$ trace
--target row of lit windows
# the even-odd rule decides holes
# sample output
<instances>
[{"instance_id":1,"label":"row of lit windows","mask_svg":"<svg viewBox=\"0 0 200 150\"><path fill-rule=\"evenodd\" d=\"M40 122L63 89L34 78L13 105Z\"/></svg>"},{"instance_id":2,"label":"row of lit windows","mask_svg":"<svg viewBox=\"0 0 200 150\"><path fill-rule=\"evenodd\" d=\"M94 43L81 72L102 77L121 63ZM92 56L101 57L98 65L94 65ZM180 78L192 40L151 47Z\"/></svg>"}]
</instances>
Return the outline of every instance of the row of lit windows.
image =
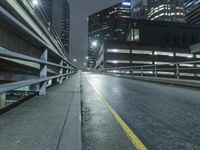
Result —
<instances>
[{"instance_id":1,"label":"row of lit windows","mask_svg":"<svg viewBox=\"0 0 200 150\"><path fill-rule=\"evenodd\" d=\"M150 19L150 20L154 20L160 17L165 16L184 16L184 13L162 13L160 14L159 14ZM151 17L150 15L149 18Z\"/></svg>"},{"instance_id":2,"label":"row of lit windows","mask_svg":"<svg viewBox=\"0 0 200 150\"><path fill-rule=\"evenodd\" d=\"M171 6L169 5L160 5L160 6L153 8L150 9L150 13L155 12L153 11L157 11L161 9L171 9Z\"/></svg>"},{"instance_id":3,"label":"row of lit windows","mask_svg":"<svg viewBox=\"0 0 200 150\"><path fill-rule=\"evenodd\" d=\"M110 15L118 12L125 13L130 13L130 10L115 10L108 13L110 14Z\"/></svg>"},{"instance_id":4,"label":"row of lit windows","mask_svg":"<svg viewBox=\"0 0 200 150\"><path fill-rule=\"evenodd\" d=\"M191 58L195 57L195 55L194 54L182 53L165 52L159 51L142 50L136 50L120 49L107 49L106 51L109 53L129 53L136 54L151 55L157 55L164 56L175 57L173 56L180 57ZM197 58L200 58L200 55L196 55L196 59Z\"/></svg>"},{"instance_id":5,"label":"row of lit windows","mask_svg":"<svg viewBox=\"0 0 200 150\"><path fill-rule=\"evenodd\" d=\"M153 8L151 8L151 11L149 13L149 17L153 16L155 14L164 10L170 10L171 8L171 6L169 5L160 5L160 6ZM183 7L176 7L176 10L179 10L179 12L177 13L172 14L174 13L167 13L166 15L170 16L175 15L184 15L183 10ZM157 14L157 19L159 17ZM182 11L180 12L181 9Z\"/></svg>"}]
</instances>

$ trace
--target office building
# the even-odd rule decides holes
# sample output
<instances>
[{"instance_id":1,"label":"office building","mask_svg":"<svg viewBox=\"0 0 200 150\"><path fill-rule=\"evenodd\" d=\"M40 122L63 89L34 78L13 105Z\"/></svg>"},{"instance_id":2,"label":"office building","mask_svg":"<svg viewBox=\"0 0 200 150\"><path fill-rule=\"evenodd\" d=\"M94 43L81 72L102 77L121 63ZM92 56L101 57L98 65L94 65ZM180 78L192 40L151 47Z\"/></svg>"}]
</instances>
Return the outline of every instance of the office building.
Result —
<instances>
[{"instance_id":1,"label":"office building","mask_svg":"<svg viewBox=\"0 0 200 150\"><path fill-rule=\"evenodd\" d=\"M90 65L94 59L97 53L97 47L92 46L92 41L97 41L99 46L104 40L126 40L126 35L128 27L128 22L127 18L130 18L131 14L131 5L130 0L126 0L126 1L117 4L113 6L101 11L89 16L88 19L88 25L89 29L88 34L88 55L89 57L88 62L88 66L90 66Z\"/></svg>"},{"instance_id":2,"label":"office building","mask_svg":"<svg viewBox=\"0 0 200 150\"><path fill-rule=\"evenodd\" d=\"M131 0L131 17L137 19L147 19L147 0Z\"/></svg>"},{"instance_id":3,"label":"office building","mask_svg":"<svg viewBox=\"0 0 200 150\"><path fill-rule=\"evenodd\" d=\"M178 23L162 21L139 20L135 19L130 19L130 26L128 34L128 41L116 41L110 40L104 41L100 48L97 59L93 62L92 68L96 69L103 68L107 68L129 66L147 65L156 64L164 64L174 62L185 62L200 59L200 54L191 54L189 46L193 44L200 42L200 27L197 25L193 25L182 23ZM188 64L185 64L185 67L192 67Z\"/></svg>"},{"instance_id":4,"label":"office building","mask_svg":"<svg viewBox=\"0 0 200 150\"><path fill-rule=\"evenodd\" d=\"M64 53L67 57L69 53L69 43L70 25L70 8L68 0L43 0L45 1L41 1L43 7L45 11L49 21L52 26L57 33L63 44L65 49Z\"/></svg>"},{"instance_id":5,"label":"office building","mask_svg":"<svg viewBox=\"0 0 200 150\"><path fill-rule=\"evenodd\" d=\"M185 17L184 4L183 0L148 0L147 4L148 8L148 19L151 20L172 21L170 22L183 22L185 21Z\"/></svg>"},{"instance_id":6,"label":"office building","mask_svg":"<svg viewBox=\"0 0 200 150\"><path fill-rule=\"evenodd\" d=\"M185 15L186 23L193 24L200 24L200 1L198 0L186 0L184 1Z\"/></svg>"}]
</instances>

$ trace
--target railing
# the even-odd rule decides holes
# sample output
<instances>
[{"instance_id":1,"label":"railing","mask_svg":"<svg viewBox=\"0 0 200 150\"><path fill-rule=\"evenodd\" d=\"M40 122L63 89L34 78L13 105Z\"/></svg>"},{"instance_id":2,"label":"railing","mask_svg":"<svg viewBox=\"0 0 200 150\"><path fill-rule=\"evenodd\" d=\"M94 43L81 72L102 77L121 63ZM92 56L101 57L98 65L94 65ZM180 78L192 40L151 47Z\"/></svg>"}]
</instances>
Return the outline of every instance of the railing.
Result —
<instances>
[{"instance_id":1,"label":"railing","mask_svg":"<svg viewBox=\"0 0 200 150\"><path fill-rule=\"evenodd\" d=\"M192 61L188 62L184 62L170 63L162 64L144 65L134 66L126 67L108 68L96 70L95 71L103 73L106 73L118 75L140 76L148 76L157 78L158 77L162 77L180 79L190 79L195 80L199 78L200 78L200 61Z\"/></svg>"},{"instance_id":2,"label":"railing","mask_svg":"<svg viewBox=\"0 0 200 150\"><path fill-rule=\"evenodd\" d=\"M39 86L39 95L45 95L48 81L55 79L57 79L59 83L62 83L63 79L68 78L77 72L76 68L64 58L60 57L60 61L59 63L51 62L48 61L48 51L46 48L43 52L40 59L28 56L14 52L8 50L1 47L0 48L0 56L2 56L4 58L14 59L19 61L23 61L35 63L40 65L40 71L39 75L37 79L33 79L15 82L4 84L3 83L0 87L0 93L4 93L5 92L23 87L28 86L35 84L38 84ZM55 75L49 76L47 75L48 71L48 67L52 66L54 69L56 73ZM56 72L56 69L57 70L59 71ZM31 68L35 69L34 67Z\"/></svg>"},{"instance_id":3,"label":"railing","mask_svg":"<svg viewBox=\"0 0 200 150\"><path fill-rule=\"evenodd\" d=\"M45 24L45 27L49 29L49 31L57 41L57 42L61 48L62 47L64 50L64 46L62 42L57 33L52 26L50 20L47 15L43 7L39 6L35 7L33 6L32 1L27 1L29 5L33 10L34 8L34 11L40 20L40 22L41 20L44 26ZM20 3L24 4L23 2Z\"/></svg>"},{"instance_id":4,"label":"railing","mask_svg":"<svg viewBox=\"0 0 200 150\"><path fill-rule=\"evenodd\" d=\"M11 62L15 64L20 65L24 68L24 66L28 66L29 70L28 71L34 74L34 70L38 70L38 76L30 79L3 84L0 85L0 97L1 93L5 93L11 90L13 90L27 86L34 85L38 85L38 91L39 95L45 95L47 87L49 81L56 80L60 83L65 79L69 78L69 77L77 72L76 68L60 51L63 47L63 45L55 32L51 30L46 30L48 27L48 23L45 24L41 14L37 14L37 17L31 14L26 12L28 11L32 12L34 10L30 9L29 5L23 5L27 3L26 1L2 1L3 5L0 7L1 23L6 26L8 31L13 31L14 36L18 36L26 42L34 46L35 50L31 51L32 53L36 52L37 56L33 56L31 53L29 57L27 54L28 49L23 53L16 50L11 50L1 47L3 45L0 45L0 58L5 62ZM30 22L28 25L29 20L34 23L34 28L30 28ZM8 6L12 6L15 11L20 13L10 13L14 11ZM51 40L48 40L50 34ZM12 72L12 74L16 74L16 72ZM39 30L42 33L38 34ZM37 53L41 54L39 57ZM22 14L26 14L26 18L24 15ZM18 19L22 17L24 19ZM7 68L11 70L13 68ZM27 75L25 72L23 75ZM26 23L23 21L26 20ZM14 65L11 67L15 67ZM13 7L15 6L18 8ZM1 103L1 97L0 100Z\"/></svg>"}]
</instances>

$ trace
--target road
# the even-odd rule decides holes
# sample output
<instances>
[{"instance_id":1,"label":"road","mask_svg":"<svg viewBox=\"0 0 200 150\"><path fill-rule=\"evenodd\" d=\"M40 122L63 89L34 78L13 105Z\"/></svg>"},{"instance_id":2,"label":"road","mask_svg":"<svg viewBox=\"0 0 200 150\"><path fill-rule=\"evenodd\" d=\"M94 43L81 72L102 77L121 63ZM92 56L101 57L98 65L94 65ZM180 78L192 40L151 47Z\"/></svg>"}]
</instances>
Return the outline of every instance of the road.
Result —
<instances>
[{"instance_id":1,"label":"road","mask_svg":"<svg viewBox=\"0 0 200 150\"><path fill-rule=\"evenodd\" d=\"M200 150L200 90L181 87L169 85L159 84L128 79L104 75L101 75L89 73L83 73L83 75L98 91L108 102L112 107L126 123L138 137L149 150Z\"/></svg>"}]
</instances>

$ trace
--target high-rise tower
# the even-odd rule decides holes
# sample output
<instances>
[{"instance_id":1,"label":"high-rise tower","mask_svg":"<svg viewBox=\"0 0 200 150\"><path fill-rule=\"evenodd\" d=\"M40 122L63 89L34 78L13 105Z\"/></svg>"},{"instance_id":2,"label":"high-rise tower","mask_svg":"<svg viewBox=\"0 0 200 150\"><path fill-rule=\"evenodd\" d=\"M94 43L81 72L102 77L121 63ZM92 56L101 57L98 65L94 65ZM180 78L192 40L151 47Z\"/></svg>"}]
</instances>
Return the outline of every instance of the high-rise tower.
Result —
<instances>
[{"instance_id":1,"label":"high-rise tower","mask_svg":"<svg viewBox=\"0 0 200 150\"><path fill-rule=\"evenodd\" d=\"M164 21L179 22L183 22L185 21L185 17L184 4L183 0L148 0L147 4L148 8L148 19L151 20L160 20Z\"/></svg>"}]
</instances>

